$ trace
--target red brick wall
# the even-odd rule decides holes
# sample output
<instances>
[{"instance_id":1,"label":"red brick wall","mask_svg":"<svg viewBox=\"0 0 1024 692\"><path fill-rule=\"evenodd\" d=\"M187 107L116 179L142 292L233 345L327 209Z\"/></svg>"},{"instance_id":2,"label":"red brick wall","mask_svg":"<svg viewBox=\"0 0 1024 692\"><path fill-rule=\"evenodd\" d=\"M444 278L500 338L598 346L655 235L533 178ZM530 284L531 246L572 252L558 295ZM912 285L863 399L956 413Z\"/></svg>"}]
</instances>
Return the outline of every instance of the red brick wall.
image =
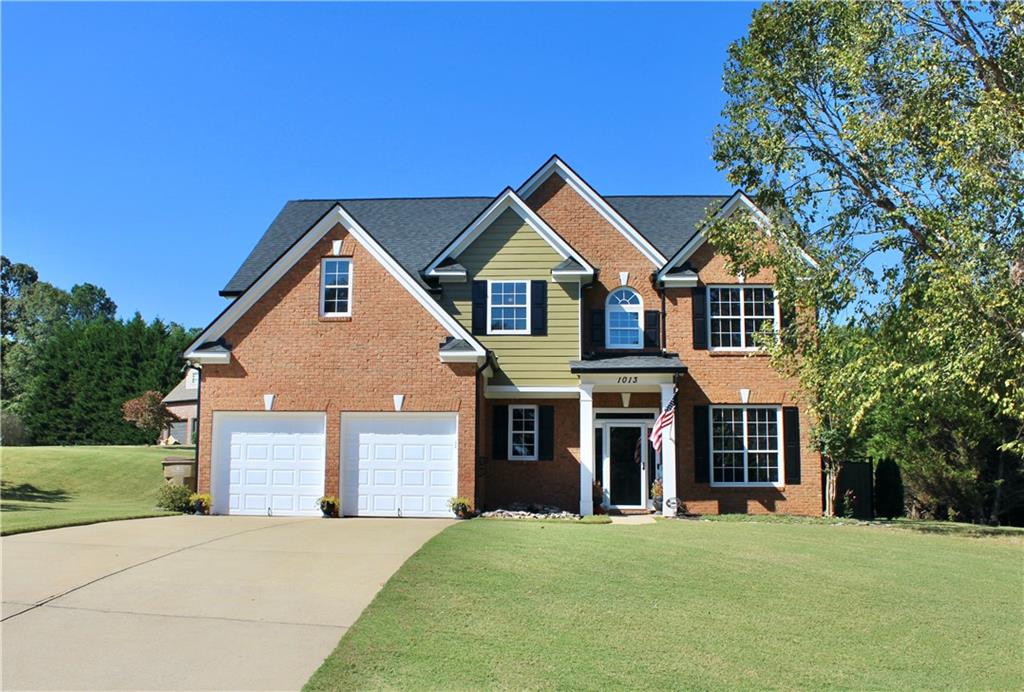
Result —
<instances>
[{"instance_id":1,"label":"red brick wall","mask_svg":"<svg viewBox=\"0 0 1024 692\"><path fill-rule=\"evenodd\" d=\"M810 443L811 421L806 412L806 407L799 399L797 381L782 376L770 366L767 356L761 354L716 352L693 349L691 288L667 289L667 341L669 350L678 352L689 371L680 378L677 419L677 494L686 504L688 510L695 513L770 512L810 515L821 515L820 456ZM713 488L707 483L695 483L693 437L693 405L741 403L740 388L750 389L749 404L770 404L799 407L801 439L801 484L780 489L770 488ZM709 244L705 244L689 259L703 284L739 284L737 277L728 272L724 257L717 255ZM773 277L768 271L746 278L746 283L773 283Z\"/></svg>"},{"instance_id":2,"label":"red brick wall","mask_svg":"<svg viewBox=\"0 0 1024 692\"><path fill-rule=\"evenodd\" d=\"M591 310L604 308L609 293L620 286L620 272L628 272L627 286L637 291L642 299L644 310L660 310L660 296L653 286L652 277L655 267L640 251L557 175L552 175L525 201L532 208L591 264L599 270L596 281L584 291L583 351L590 351L590 318Z\"/></svg>"},{"instance_id":3,"label":"red brick wall","mask_svg":"<svg viewBox=\"0 0 1024 692\"><path fill-rule=\"evenodd\" d=\"M813 515L821 513L820 457L809 442L811 424L804 405L797 400L798 383L777 374L764 355L721 353L692 349L691 289L667 289L666 293L666 350L678 353L689 372L680 377L677 422L677 492L690 511L702 513L735 512L778 512ZM750 403L795 405L801 408L801 484L778 490L753 488L727 489L694 483L692 432L694 405L740 403L739 388L751 389ZM554 174L529 197L527 203L592 264L600 269L597 283L584 293L584 314L595 308L602 308L609 291L619 286L619 272L629 271L628 285L640 293L646 309L660 309L661 299L650 279L655 266L558 176ZM738 278L726 270L726 260L706 244L690 259L703 284L737 284ZM595 407L622 406L617 395L595 394ZM646 395L653 403L639 403L648 399L634 393L630 406L661 406L658 395ZM745 279L749 283L772 283L773 277L768 271ZM585 351L590 329L584 324Z\"/></svg>"},{"instance_id":4,"label":"red brick wall","mask_svg":"<svg viewBox=\"0 0 1024 692\"><path fill-rule=\"evenodd\" d=\"M327 413L325 493L339 494L340 418L342 411L394 411L393 394L405 394L403 411L442 411L459 413L459 455L458 486L460 495L474 498L476 463L474 445L475 413L475 364L441 364L437 347L448 335L442 326L345 230L338 225L264 295L224 336L233 349L231 364L204 366L202 388L199 461L199 491L209 492L212 448L212 415L214 411L263 411L263 394L275 393L274 411L315 411ZM319 317L320 259L330 253L333 239L344 239L343 254L353 257L352 317L327 319Z\"/></svg>"}]
</instances>

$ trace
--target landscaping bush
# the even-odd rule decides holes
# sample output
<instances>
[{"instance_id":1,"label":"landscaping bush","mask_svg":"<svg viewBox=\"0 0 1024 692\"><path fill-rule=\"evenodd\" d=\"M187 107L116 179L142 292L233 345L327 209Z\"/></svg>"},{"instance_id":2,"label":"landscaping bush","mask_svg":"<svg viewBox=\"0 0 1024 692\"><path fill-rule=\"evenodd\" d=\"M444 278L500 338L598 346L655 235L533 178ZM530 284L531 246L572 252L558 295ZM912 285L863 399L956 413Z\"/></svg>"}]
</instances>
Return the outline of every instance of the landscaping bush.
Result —
<instances>
[{"instance_id":1,"label":"landscaping bush","mask_svg":"<svg viewBox=\"0 0 1024 692\"><path fill-rule=\"evenodd\" d=\"M338 498L334 496L324 496L318 499L319 506L324 517L329 518L335 518L339 516L339 510L340 504Z\"/></svg>"},{"instance_id":2,"label":"landscaping bush","mask_svg":"<svg viewBox=\"0 0 1024 692\"><path fill-rule=\"evenodd\" d=\"M905 510L904 488L900 468L892 459L883 459L877 463L875 470L875 484L874 491L876 516L884 517L889 519L904 516Z\"/></svg>"},{"instance_id":3,"label":"landscaping bush","mask_svg":"<svg viewBox=\"0 0 1024 692\"><path fill-rule=\"evenodd\" d=\"M451 497L448 503L449 508L458 518L467 518L472 516L470 501L466 498L462 497Z\"/></svg>"},{"instance_id":4,"label":"landscaping bush","mask_svg":"<svg viewBox=\"0 0 1024 692\"><path fill-rule=\"evenodd\" d=\"M186 513L191 510L191 492L189 488L183 485L174 483L164 482L160 488L157 495L157 507L170 511Z\"/></svg>"}]
</instances>

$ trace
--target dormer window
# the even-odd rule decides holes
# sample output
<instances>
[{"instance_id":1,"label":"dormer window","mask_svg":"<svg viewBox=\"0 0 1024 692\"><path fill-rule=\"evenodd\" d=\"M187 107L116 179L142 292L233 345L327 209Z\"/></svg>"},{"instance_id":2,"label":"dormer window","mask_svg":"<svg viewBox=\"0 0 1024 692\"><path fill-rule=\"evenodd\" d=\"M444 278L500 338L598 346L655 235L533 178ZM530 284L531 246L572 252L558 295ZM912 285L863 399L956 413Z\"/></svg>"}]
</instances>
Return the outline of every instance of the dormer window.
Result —
<instances>
[{"instance_id":1,"label":"dormer window","mask_svg":"<svg viewBox=\"0 0 1024 692\"><path fill-rule=\"evenodd\" d=\"M643 304L639 295L633 290L629 288L619 288L612 292L608 297L606 304L606 343L608 348L626 349L643 348Z\"/></svg>"},{"instance_id":2,"label":"dormer window","mask_svg":"<svg viewBox=\"0 0 1024 692\"><path fill-rule=\"evenodd\" d=\"M488 286L489 295L488 303L489 320L487 334L524 335L530 335L530 315L529 282L525 281L489 281Z\"/></svg>"},{"instance_id":3,"label":"dormer window","mask_svg":"<svg viewBox=\"0 0 1024 692\"><path fill-rule=\"evenodd\" d=\"M351 315L351 259L329 258L322 261L320 308L320 315L326 317L346 317Z\"/></svg>"}]
</instances>

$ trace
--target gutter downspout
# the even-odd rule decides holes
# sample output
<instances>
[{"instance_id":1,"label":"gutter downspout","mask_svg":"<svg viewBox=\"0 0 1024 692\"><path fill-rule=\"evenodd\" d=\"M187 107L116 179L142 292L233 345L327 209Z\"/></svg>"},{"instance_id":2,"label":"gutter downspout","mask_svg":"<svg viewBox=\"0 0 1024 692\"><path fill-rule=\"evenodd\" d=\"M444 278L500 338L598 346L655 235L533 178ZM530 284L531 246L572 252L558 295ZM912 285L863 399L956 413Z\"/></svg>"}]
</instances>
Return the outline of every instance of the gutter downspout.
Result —
<instances>
[{"instance_id":1,"label":"gutter downspout","mask_svg":"<svg viewBox=\"0 0 1024 692\"><path fill-rule=\"evenodd\" d=\"M481 391L482 387L482 377L483 373L491 364L492 352L487 348L484 362L475 370L475 411L474 440L475 460L476 466L475 473L477 478L474 484L474 507L478 509L480 495L478 478L482 467L480 448L482 419L481 421L482 397Z\"/></svg>"}]
</instances>

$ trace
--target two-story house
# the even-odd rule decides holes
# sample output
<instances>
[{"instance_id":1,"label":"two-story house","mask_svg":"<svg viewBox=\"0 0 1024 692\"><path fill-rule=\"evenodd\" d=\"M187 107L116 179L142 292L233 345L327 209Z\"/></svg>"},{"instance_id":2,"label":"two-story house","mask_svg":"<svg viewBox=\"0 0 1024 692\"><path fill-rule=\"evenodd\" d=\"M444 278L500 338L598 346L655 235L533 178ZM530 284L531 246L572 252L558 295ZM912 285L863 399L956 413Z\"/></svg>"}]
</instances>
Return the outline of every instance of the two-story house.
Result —
<instances>
[{"instance_id":1,"label":"two-story house","mask_svg":"<svg viewBox=\"0 0 1024 692\"><path fill-rule=\"evenodd\" d=\"M449 516L448 499L461 494L483 510L519 501L541 503L592 514L595 481L608 509L650 508L652 481L661 480L665 498L677 498L690 513L777 512L813 515L821 511L820 457L809 443L810 422L796 395L796 383L777 374L754 345L753 333L784 318L769 273L737 278L699 230L705 211L753 214L768 241L771 223L741 191L729 196L602 196L555 156L516 189L508 188L495 197L300 200L288 202L221 293L233 300L184 353L200 369L199 488L212 493L215 513L315 514L320 495L338 495L345 516ZM647 440L656 417L674 401L674 418L659 451Z\"/></svg>"}]
</instances>

